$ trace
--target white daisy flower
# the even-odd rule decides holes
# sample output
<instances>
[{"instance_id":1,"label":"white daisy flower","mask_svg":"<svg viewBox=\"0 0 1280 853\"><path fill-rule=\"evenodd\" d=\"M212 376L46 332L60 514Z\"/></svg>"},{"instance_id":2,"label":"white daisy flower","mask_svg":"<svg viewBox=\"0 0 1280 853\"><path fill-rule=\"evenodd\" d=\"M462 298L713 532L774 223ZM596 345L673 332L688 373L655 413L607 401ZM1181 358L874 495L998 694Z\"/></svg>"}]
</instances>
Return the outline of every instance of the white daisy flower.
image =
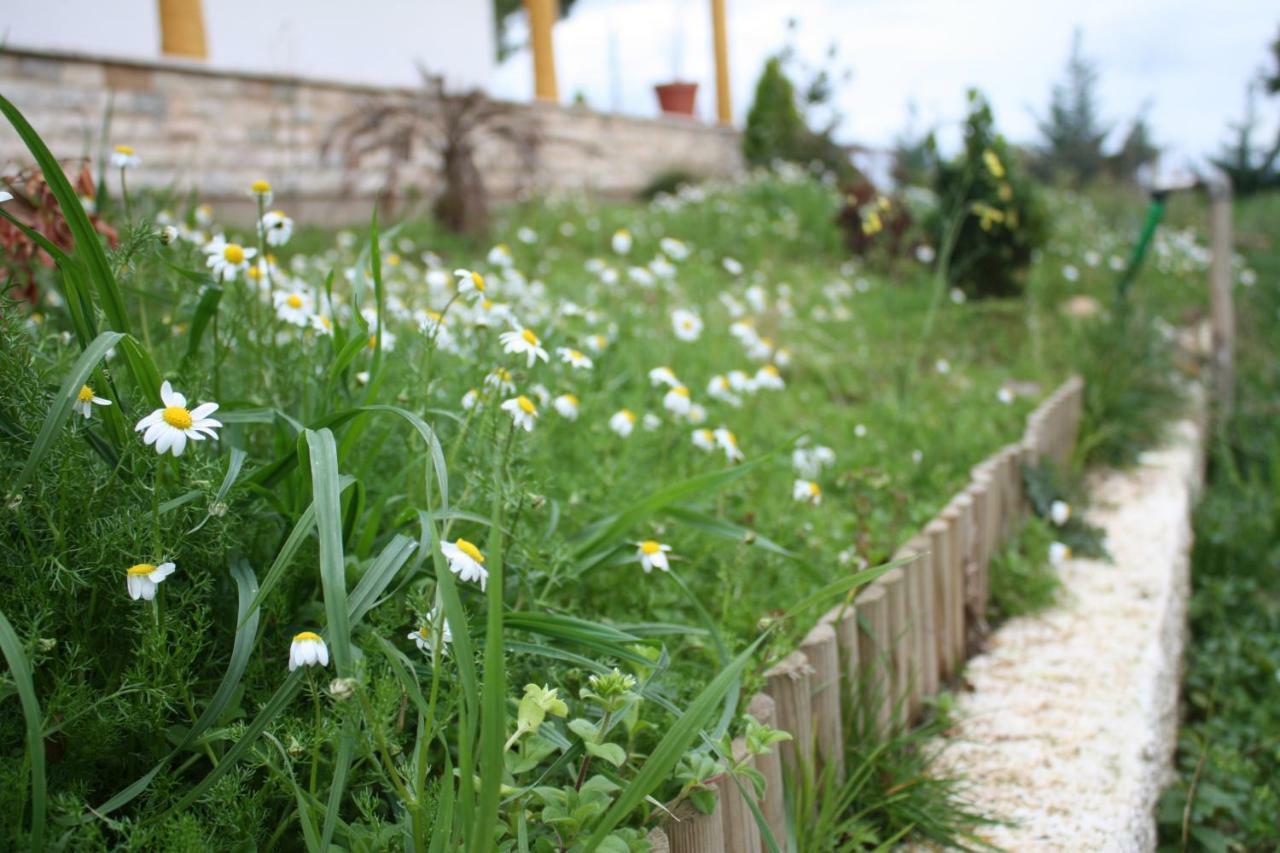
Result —
<instances>
[{"instance_id":1,"label":"white daisy flower","mask_svg":"<svg viewBox=\"0 0 1280 853\"><path fill-rule=\"evenodd\" d=\"M722 261L723 268L731 275L736 277L742 274L744 268L740 262L731 257L725 257Z\"/></svg>"},{"instance_id":2,"label":"white daisy flower","mask_svg":"<svg viewBox=\"0 0 1280 853\"><path fill-rule=\"evenodd\" d=\"M633 266L628 269L628 278L634 283L642 287L648 288L653 286L655 282L655 276L650 270L644 267L639 267Z\"/></svg>"},{"instance_id":3,"label":"white daisy flower","mask_svg":"<svg viewBox=\"0 0 1280 853\"><path fill-rule=\"evenodd\" d=\"M620 255L625 255L629 253L632 247L633 241L632 236L628 230L624 228L619 228L613 235L611 241L611 246L614 252Z\"/></svg>"},{"instance_id":4,"label":"white daisy flower","mask_svg":"<svg viewBox=\"0 0 1280 853\"><path fill-rule=\"evenodd\" d=\"M691 405L690 393L687 387L682 385L675 385L665 395L663 401L664 408L676 415L681 416L687 415Z\"/></svg>"},{"instance_id":5,"label":"white daisy flower","mask_svg":"<svg viewBox=\"0 0 1280 853\"><path fill-rule=\"evenodd\" d=\"M310 323L312 330L318 334L326 336L331 336L334 330L332 319L326 314L321 313L319 314L313 314L310 318Z\"/></svg>"},{"instance_id":6,"label":"white daisy flower","mask_svg":"<svg viewBox=\"0 0 1280 853\"><path fill-rule=\"evenodd\" d=\"M212 206L206 203L202 203L195 208L194 213L195 222L199 228L207 228L213 223L213 210Z\"/></svg>"},{"instance_id":7,"label":"white daisy flower","mask_svg":"<svg viewBox=\"0 0 1280 853\"><path fill-rule=\"evenodd\" d=\"M608 346L608 339L605 335L599 334L594 334L585 339L584 345L593 352L597 354L601 353Z\"/></svg>"},{"instance_id":8,"label":"white daisy flower","mask_svg":"<svg viewBox=\"0 0 1280 853\"><path fill-rule=\"evenodd\" d=\"M1076 282L1079 278L1079 270L1074 266L1069 264L1062 267L1062 275L1065 280L1069 282Z\"/></svg>"},{"instance_id":9,"label":"white daisy flower","mask_svg":"<svg viewBox=\"0 0 1280 853\"><path fill-rule=\"evenodd\" d=\"M499 338L506 353L527 355L527 367L532 367L536 360L548 361L547 351L540 346L540 341L536 334L527 328L522 328L518 331L510 331L502 333Z\"/></svg>"},{"instance_id":10,"label":"white daisy flower","mask_svg":"<svg viewBox=\"0 0 1280 853\"><path fill-rule=\"evenodd\" d=\"M519 240L526 244L535 244L538 240L538 233L531 228L526 226L518 229L516 235Z\"/></svg>"},{"instance_id":11,"label":"white daisy flower","mask_svg":"<svg viewBox=\"0 0 1280 853\"><path fill-rule=\"evenodd\" d=\"M500 243L491 248L488 253L486 259L489 264L496 267L505 268L512 266L513 260L510 250L508 246Z\"/></svg>"},{"instance_id":12,"label":"white daisy flower","mask_svg":"<svg viewBox=\"0 0 1280 853\"><path fill-rule=\"evenodd\" d=\"M263 206L270 205L273 199L273 193L271 185L267 180L259 179L252 182L250 187L249 194L254 197L260 199Z\"/></svg>"},{"instance_id":13,"label":"white daisy flower","mask_svg":"<svg viewBox=\"0 0 1280 853\"><path fill-rule=\"evenodd\" d=\"M413 640L419 651L426 653L431 653L435 647L437 626L439 626L440 635L439 639L443 645L451 644L453 640L451 629L447 620L442 617L438 607L431 610L431 612L423 624L417 629L408 633L407 638ZM447 653L447 649L441 648L441 653Z\"/></svg>"},{"instance_id":14,"label":"white daisy flower","mask_svg":"<svg viewBox=\"0 0 1280 853\"><path fill-rule=\"evenodd\" d=\"M778 370L774 365L770 364L761 367L756 373L754 379L754 383L756 387L768 390L781 390L785 388L785 383Z\"/></svg>"},{"instance_id":15,"label":"white daisy flower","mask_svg":"<svg viewBox=\"0 0 1280 853\"><path fill-rule=\"evenodd\" d=\"M310 295L303 291L294 290L286 291L275 291L273 296L277 317L284 322L301 327L305 327L312 324L313 311L314 307Z\"/></svg>"},{"instance_id":16,"label":"white daisy flower","mask_svg":"<svg viewBox=\"0 0 1280 853\"><path fill-rule=\"evenodd\" d=\"M509 371L501 367L497 367L486 376L484 381L486 385L497 390L500 393L505 395L513 393L516 387Z\"/></svg>"},{"instance_id":17,"label":"white daisy flower","mask_svg":"<svg viewBox=\"0 0 1280 853\"><path fill-rule=\"evenodd\" d=\"M712 398L736 407L741 406L741 398L733 392L728 377L721 375L716 375L708 382L707 392Z\"/></svg>"},{"instance_id":18,"label":"white daisy flower","mask_svg":"<svg viewBox=\"0 0 1280 853\"><path fill-rule=\"evenodd\" d=\"M221 428L222 423L209 417L218 407L218 403L205 403L192 410L188 410L185 396L172 390L170 383L166 379L159 392L165 408L155 410L136 424L135 431L144 432L143 439L146 445L154 444L158 453L171 452L174 457L181 456L188 440L199 441L207 437L217 439L216 429Z\"/></svg>"},{"instance_id":19,"label":"white daisy flower","mask_svg":"<svg viewBox=\"0 0 1280 853\"><path fill-rule=\"evenodd\" d=\"M589 369L593 367L593 360L580 351L565 347L561 347L556 350L557 354L563 362L568 364L577 369Z\"/></svg>"},{"instance_id":20,"label":"white daisy flower","mask_svg":"<svg viewBox=\"0 0 1280 853\"><path fill-rule=\"evenodd\" d=\"M652 369L648 372L648 378L653 386L665 385L673 387L681 384L670 367L660 366Z\"/></svg>"},{"instance_id":21,"label":"white daisy flower","mask_svg":"<svg viewBox=\"0 0 1280 853\"><path fill-rule=\"evenodd\" d=\"M249 262L257 253L257 249L244 247L240 244L229 242L220 234L202 248L207 256L206 265L211 271L214 277L228 281L234 281L238 273L249 270Z\"/></svg>"},{"instance_id":22,"label":"white daisy flower","mask_svg":"<svg viewBox=\"0 0 1280 853\"><path fill-rule=\"evenodd\" d=\"M868 432L867 427L863 424L859 423L855 425L854 432L855 437L860 438L864 438Z\"/></svg>"},{"instance_id":23,"label":"white daisy flower","mask_svg":"<svg viewBox=\"0 0 1280 853\"><path fill-rule=\"evenodd\" d=\"M641 424L646 431L651 432L658 430L662 426L662 422L661 418L650 412L646 412L641 419Z\"/></svg>"},{"instance_id":24,"label":"white daisy flower","mask_svg":"<svg viewBox=\"0 0 1280 853\"><path fill-rule=\"evenodd\" d=\"M608 424L609 428L621 437L626 438L632 433L637 419L635 414L629 409L623 408L610 417Z\"/></svg>"},{"instance_id":25,"label":"white daisy flower","mask_svg":"<svg viewBox=\"0 0 1280 853\"><path fill-rule=\"evenodd\" d=\"M942 375L950 374L951 367L950 362L944 358L938 358L935 363L935 368L936 372Z\"/></svg>"},{"instance_id":26,"label":"white daisy flower","mask_svg":"<svg viewBox=\"0 0 1280 853\"><path fill-rule=\"evenodd\" d=\"M675 309L671 316L673 330L677 338L683 341L690 342L695 341L699 338L703 328L703 323L700 317L695 313L686 309Z\"/></svg>"},{"instance_id":27,"label":"white daisy flower","mask_svg":"<svg viewBox=\"0 0 1280 853\"><path fill-rule=\"evenodd\" d=\"M93 405L104 406L112 405L110 400L98 397L88 385L82 385L73 404L73 410L79 413L86 419L91 418Z\"/></svg>"},{"instance_id":28,"label":"white daisy flower","mask_svg":"<svg viewBox=\"0 0 1280 853\"><path fill-rule=\"evenodd\" d=\"M667 280L673 279L676 273L676 268L664 255L658 255L649 263L648 268L651 274L656 277Z\"/></svg>"},{"instance_id":29,"label":"white daisy flower","mask_svg":"<svg viewBox=\"0 0 1280 853\"><path fill-rule=\"evenodd\" d=\"M957 305L965 303L967 298L963 290L957 287L953 287L949 292L949 297L952 302Z\"/></svg>"},{"instance_id":30,"label":"white daisy flower","mask_svg":"<svg viewBox=\"0 0 1280 853\"><path fill-rule=\"evenodd\" d=\"M289 242L292 235L294 224L293 220L281 211L276 210L265 213L260 224L265 237L266 244L273 246L282 246Z\"/></svg>"},{"instance_id":31,"label":"white daisy flower","mask_svg":"<svg viewBox=\"0 0 1280 853\"><path fill-rule=\"evenodd\" d=\"M740 449L735 434L723 426L712 432L718 445L724 450L727 460L731 462L736 462L744 459L744 455Z\"/></svg>"},{"instance_id":32,"label":"white daisy flower","mask_svg":"<svg viewBox=\"0 0 1280 853\"><path fill-rule=\"evenodd\" d=\"M484 299L486 292L486 284L483 275L464 268L460 268L453 271L456 278L458 295L467 296L475 300Z\"/></svg>"},{"instance_id":33,"label":"white daisy flower","mask_svg":"<svg viewBox=\"0 0 1280 853\"><path fill-rule=\"evenodd\" d=\"M689 408L688 412L686 413L685 418L690 424L700 424L705 422L707 418L707 413L704 407L700 404L696 403L692 403Z\"/></svg>"},{"instance_id":34,"label":"white daisy flower","mask_svg":"<svg viewBox=\"0 0 1280 853\"><path fill-rule=\"evenodd\" d=\"M915 258L922 264L927 265L932 264L936 256L935 250L930 246L926 244L922 244L915 249Z\"/></svg>"},{"instance_id":35,"label":"white daisy flower","mask_svg":"<svg viewBox=\"0 0 1280 853\"><path fill-rule=\"evenodd\" d=\"M659 242L659 248L665 255L675 261L680 261L685 259L689 253L688 247L680 241L669 237L664 237Z\"/></svg>"},{"instance_id":36,"label":"white daisy flower","mask_svg":"<svg viewBox=\"0 0 1280 853\"><path fill-rule=\"evenodd\" d=\"M810 480L802 479L795 479L793 486L793 499L796 501L817 505L821 503L822 493L821 488L818 483Z\"/></svg>"},{"instance_id":37,"label":"white daisy flower","mask_svg":"<svg viewBox=\"0 0 1280 853\"><path fill-rule=\"evenodd\" d=\"M171 562L165 562L158 565L146 563L137 564L127 569L126 574L126 584L128 593L133 600L143 599L149 601L154 599L158 585L175 571L175 564Z\"/></svg>"},{"instance_id":38,"label":"white daisy flower","mask_svg":"<svg viewBox=\"0 0 1280 853\"><path fill-rule=\"evenodd\" d=\"M500 408L510 414L516 427L529 431L533 430L538 414L535 404L526 396L522 395L504 401Z\"/></svg>"},{"instance_id":39,"label":"white daisy flower","mask_svg":"<svg viewBox=\"0 0 1280 853\"><path fill-rule=\"evenodd\" d=\"M717 446L717 442L713 430L703 428L694 430L692 434L692 442L695 447L705 452L713 452Z\"/></svg>"},{"instance_id":40,"label":"white daisy flower","mask_svg":"<svg viewBox=\"0 0 1280 853\"><path fill-rule=\"evenodd\" d=\"M295 635L291 643L289 659L289 671L292 672L300 667L309 666L328 667L329 657L327 646L322 638L316 632L304 631Z\"/></svg>"},{"instance_id":41,"label":"white daisy flower","mask_svg":"<svg viewBox=\"0 0 1280 853\"><path fill-rule=\"evenodd\" d=\"M158 234L161 244L166 246L171 245L179 238L180 234L179 229L173 225L165 225Z\"/></svg>"},{"instance_id":42,"label":"white daisy flower","mask_svg":"<svg viewBox=\"0 0 1280 853\"><path fill-rule=\"evenodd\" d=\"M1067 502L1060 500L1056 500L1050 505L1049 516L1052 523L1058 526L1062 526L1066 524L1071 515L1071 507Z\"/></svg>"},{"instance_id":43,"label":"white daisy flower","mask_svg":"<svg viewBox=\"0 0 1280 853\"><path fill-rule=\"evenodd\" d=\"M1015 396L1012 390L1007 387L1001 387L997 392L997 398L1000 403L1008 405L1014 403Z\"/></svg>"},{"instance_id":44,"label":"white daisy flower","mask_svg":"<svg viewBox=\"0 0 1280 853\"><path fill-rule=\"evenodd\" d=\"M479 402L480 396L476 389L472 388L465 393L461 399L461 405L464 410L470 410L476 407Z\"/></svg>"},{"instance_id":45,"label":"white daisy flower","mask_svg":"<svg viewBox=\"0 0 1280 853\"><path fill-rule=\"evenodd\" d=\"M654 540L645 540L637 544L637 554L645 573L649 573L655 568L665 572L670 570L667 553L671 551L671 547Z\"/></svg>"},{"instance_id":46,"label":"white daisy flower","mask_svg":"<svg viewBox=\"0 0 1280 853\"><path fill-rule=\"evenodd\" d=\"M580 405L579 400L574 394L566 393L558 396L553 400L553 405L558 414L569 420L576 420L579 414L579 409Z\"/></svg>"},{"instance_id":47,"label":"white daisy flower","mask_svg":"<svg viewBox=\"0 0 1280 853\"><path fill-rule=\"evenodd\" d=\"M734 391L744 393L753 394L756 390L755 381L743 371L739 370L730 370L726 377L730 387Z\"/></svg>"},{"instance_id":48,"label":"white daisy flower","mask_svg":"<svg viewBox=\"0 0 1280 853\"><path fill-rule=\"evenodd\" d=\"M459 538L454 543L442 542L440 548L447 560L450 571L459 577L464 582L478 582L482 590L486 588L488 573L484 566L485 558L475 545L465 539Z\"/></svg>"},{"instance_id":49,"label":"white daisy flower","mask_svg":"<svg viewBox=\"0 0 1280 853\"><path fill-rule=\"evenodd\" d=\"M1059 568L1068 560L1072 558L1072 552L1070 547L1063 543L1056 541L1050 544L1048 554L1050 564L1055 568Z\"/></svg>"},{"instance_id":50,"label":"white daisy flower","mask_svg":"<svg viewBox=\"0 0 1280 853\"><path fill-rule=\"evenodd\" d=\"M539 406L545 406L551 401L551 395L549 390L542 383L537 383L530 386L530 391L536 399Z\"/></svg>"},{"instance_id":51,"label":"white daisy flower","mask_svg":"<svg viewBox=\"0 0 1280 853\"><path fill-rule=\"evenodd\" d=\"M118 169L123 169L135 167L140 165L140 160L136 155L134 150L131 146L123 145L116 145L110 157L110 162L112 167Z\"/></svg>"}]
</instances>

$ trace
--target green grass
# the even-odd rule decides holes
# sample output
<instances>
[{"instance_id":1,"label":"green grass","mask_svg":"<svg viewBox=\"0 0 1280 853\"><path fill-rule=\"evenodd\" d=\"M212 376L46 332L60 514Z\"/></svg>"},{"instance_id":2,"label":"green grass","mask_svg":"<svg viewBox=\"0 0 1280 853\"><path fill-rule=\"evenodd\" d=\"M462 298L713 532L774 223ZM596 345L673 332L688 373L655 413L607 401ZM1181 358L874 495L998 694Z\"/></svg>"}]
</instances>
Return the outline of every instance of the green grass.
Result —
<instances>
[{"instance_id":1,"label":"green grass","mask_svg":"<svg viewBox=\"0 0 1280 853\"><path fill-rule=\"evenodd\" d=\"M1177 761L1178 778L1161 799L1158 812L1161 848L1221 851L1280 849L1280 741L1280 586L1280 429L1276 402L1280 397L1280 370L1277 366L1276 343L1280 338L1280 254L1275 227L1280 201L1273 195L1237 205L1237 238L1248 267L1257 273L1256 285L1236 287L1238 328L1236 409L1226 426L1212 440L1207 487L1195 519L1195 543L1192 559L1191 635L1183 694L1186 718L1180 733Z\"/></svg>"},{"instance_id":2,"label":"green grass","mask_svg":"<svg viewBox=\"0 0 1280 853\"><path fill-rule=\"evenodd\" d=\"M9 846L31 846L43 815L65 845L82 849L308 846L455 848L641 847L642 830L661 818L652 805L676 794L675 767L742 727L736 704L757 688L764 663L790 648L818 614L934 514L984 456L1019 435L1037 391L998 404L1000 384L1015 379L1046 393L1074 369L1089 326L1059 313L1068 294L1108 292L1107 254L1124 243L1083 199L1055 198L1060 229L1021 300L944 305L924 338L932 280L914 261L887 275L849 265L832 221L840 199L812 178L756 176L735 186L703 187L644 206L564 200L515 208L501 227L513 260L508 272L484 259L490 246L445 238L420 221L373 228L359 235L300 233L277 253L272 285L325 307L332 335L286 323L257 284L210 278L198 239L156 240L152 198L131 200L140 217L111 252L89 239L40 276L42 304L0 311L0 477L6 486L0 554L7 569L0 606L17 636L15 690L29 714L20 656L29 668L43 728L47 793L40 793L26 744L35 739L28 716L0 715L0 827ZM216 400L223 429L174 460L143 444L132 425L157 407L161 376L194 402ZM540 336L552 359L532 365L503 352L496 336L452 299L452 268L483 269L491 295ZM706 409L705 427L732 429L746 460L737 464L693 445L693 425L668 414L648 372L669 365ZM1194 305L1202 275L1190 244L1164 243L1142 304ZM740 407L711 398L707 381L732 369L755 370L773 358L787 388L742 395ZM796 502L791 454L799 438L834 449L836 464L820 470L821 505ZM576 422L543 403L533 432L517 431L499 402L540 388L581 399ZM452 575L439 545L461 538L480 546L490 573L487 590ZM149 603L125 595L125 567L170 559L179 567ZM303 630L325 635L332 666L287 672L291 639ZM527 684L556 689L541 724L510 743ZM657 256L663 236L690 247L668 280L634 275ZM791 354L751 356L730 330L743 317ZM623 705L610 711L590 680L616 668L634 680ZM671 573L641 571L635 543L652 538L671 545ZM462 400L501 365L517 387L468 410ZM65 409L83 379L112 403L87 420ZM680 341L670 331L674 308L696 310L706 325L698 341ZM456 347L419 331L419 311L446 309ZM576 371L554 357L559 345L591 351L595 368ZM447 619L453 643L423 652L405 634L423 627L434 642L442 632ZM625 406L641 417L628 439L614 434L608 420ZM610 250L610 235L626 226L635 240L625 259ZM446 283L428 283L429 250L438 254ZM171 211L192 234L193 211Z\"/></svg>"}]
</instances>

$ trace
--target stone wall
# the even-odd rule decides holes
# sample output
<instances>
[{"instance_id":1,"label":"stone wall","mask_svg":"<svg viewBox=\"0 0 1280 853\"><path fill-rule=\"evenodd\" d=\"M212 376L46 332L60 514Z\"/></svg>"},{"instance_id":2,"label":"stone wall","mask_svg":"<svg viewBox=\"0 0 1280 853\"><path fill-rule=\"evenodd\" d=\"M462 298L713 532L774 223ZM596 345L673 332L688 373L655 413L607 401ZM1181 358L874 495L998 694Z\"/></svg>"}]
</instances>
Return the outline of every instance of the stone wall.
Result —
<instances>
[{"instance_id":1,"label":"stone wall","mask_svg":"<svg viewBox=\"0 0 1280 853\"><path fill-rule=\"evenodd\" d=\"M108 143L132 145L143 164L129 175L130 185L183 192L198 190L202 199L216 205L220 218L245 219L254 211L246 190L254 179L266 178L276 190L276 204L307 223L337 225L366 220L372 200L387 183L387 159L351 164L336 150L324 150L340 120L378 106L424 99L422 92L273 76L217 73L185 61L130 62L47 52L8 50L0 53L0 91L20 108L57 156L72 159L100 152L104 119L110 110ZM660 173L677 168L708 177L730 177L742 169L739 134L690 119L626 117L549 104L501 102L500 106L519 141L490 131L477 134L477 160L493 198L504 200L532 191L580 190L612 196L631 195ZM427 196L435 194L438 156L421 135L409 155L397 161L400 189ZM0 127L0 162L5 169L31 160L20 140L7 125Z\"/></svg>"}]
</instances>

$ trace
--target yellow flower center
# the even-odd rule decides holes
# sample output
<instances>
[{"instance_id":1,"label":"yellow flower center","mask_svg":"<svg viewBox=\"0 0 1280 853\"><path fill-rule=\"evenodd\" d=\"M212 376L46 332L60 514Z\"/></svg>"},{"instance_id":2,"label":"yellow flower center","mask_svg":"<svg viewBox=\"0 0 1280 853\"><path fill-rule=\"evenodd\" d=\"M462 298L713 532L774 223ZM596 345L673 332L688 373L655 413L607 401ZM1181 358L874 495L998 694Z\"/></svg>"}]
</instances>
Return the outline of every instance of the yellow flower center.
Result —
<instances>
[{"instance_id":1,"label":"yellow flower center","mask_svg":"<svg viewBox=\"0 0 1280 853\"><path fill-rule=\"evenodd\" d=\"M376 333L370 335L367 346L371 349L375 349L377 345L377 337Z\"/></svg>"},{"instance_id":2,"label":"yellow flower center","mask_svg":"<svg viewBox=\"0 0 1280 853\"><path fill-rule=\"evenodd\" d=\"M808 485L808 489L812 497L818 497L821 493L821 487L815 482L810 482Z\"/></svg>"},{"instance_id":3,"label":"yellow flower center","mask_svg":"<svg viewBox=\"0 0 1280 853\"><path fill-rule=\"evenodd\" d=\"M661 552L661 546L659 542L652 540L646 540L639 544L641 551L646 555L652 555Z\"/></svg>"},{"instance_id":4,"label":"yellow flower center","mask_svg":"<svg viewBox=\"0 0 1280 853\"><path fill-rule=\"evenodd\" d=\"M231 264L242 264L245 260L245 252L242 246L233 243L226 245L223 251L224 259Z\"/></svg>"},{"instance_id":5,"label":"yellow flower center","mask_svg":"<svg viewBox=\"0 0 1280 853\"><path fill-rule=\"evenodd\" d=\"M401 260L400 256L395 253L390 253L386 258L386 263L391 266L395 266L400 264Z\"/></svg>"},{"instance_id":6,"label":"yellow flower center","mask_svg":"<svg viewBox=\"0 0 1280 853\"><path fill-rule=\"evenodd\" d=\"M131 146L123 145L117 145L114 150L118 153L125 156L131 156L134 154L134 150Z\"/></svg>"},{"instance_id":7,"label":"yellow flower center","mask_svg":"<svg viewBox=\"0 0 1280 853\"><path fill-rule=\"evenodd\" d=\"M484 299L481 303L482 308L487 311L492 309L494 303L488 299Z\"/></svg>"},{"instance_id":8,"label":"yellow flower center","mask_svg":"<svg viewBox=\"0 0 1280 853\"><path fill-rule=\"evenodd\" d=\"M476 290L483 292L485 291L485 281L483 276L477 272L472 272L471 276L473 284Z\"/></svg>"},{"instance_id":9,"label":"yellow flower center","mask_svg":"<svg viewBox=\"0 0 1280 853\"><path fill-rule=\"evenodd\" d=\"M778 372L777 368L773 365L765 365L762 369L765 373L773 376L777 376Z\"/></svg>"},{"instance_id":10,"label":"yellow flower center","mask_svg":"<svg viewBox=\"0 0 1280 853\"><path fill-rule=\"evenodd\" d=\"M628 409L623 409L618 413L621 415L627 420L633 423L636 419L635 414Z\"/></svg>"},{"instance_id":11,"label":"yellow flower center","mask_svg":"<svg viewBox=\"0 0 1280 853\"><path fill-rule=\"evenodd\" d=\"M1072 556L1072 550L1069 545L1063 548L1063 555L1065 559L1070 559Z\"/></svg>"},{"instance_id":12,"label":"yellow flower center","mask_svg":"<svg viewBox=\"0 0 1280 853\"><path fill-rule=\"evenodd\" d=\"M575 407L579 405L579 399L575 395L568 393L562 396L564 400Z\"/></svg>"},{"instance_id":13,"label":"yellow flower center","mask_svg":"<svg viewBox=\"0 0 1280 853\"><path fill-rule=\"evenodd\" d=\"M261 278L262 273L259 267L254 266L247 269L246 273L249 278L256 280Z\"/></svg>"},{"instance_id":14,"label":"yellow flower center","mask_svg":"<svg viewBox=\"0 0 1280 853\"><path fill-rule=\"evenodd\" d=\"M532 346L538 346L539 340L537 336L533 332L526 328L521 331L521 336L526 342Z\"/></svg>"},{"instance_id":15,"label":"yellow flower center","mask_svg":"<svg viewBox=\"0 0 1280 853\"><path fill-rule=\"evenodd\" d=\"M78 393L77 398L79 402L86 403L91 402L94 396L93 390L88 385L82 385L82 387Z\"/></svg>"},{"instance_id":16,"label":"yellow flower center","mask_svg":"<svg viewBox=\"0 0 1280 853\"><path fill-rule=\"evenodd\" d=\"M691 395L687 387L680 385L682 386L677 386L672 389L672 393L682 397L688 398Z\"/></svg>"},{"instance_id":17,"label":"yellow flower center","mask_svg":"<svg viewBox=\"0 0 1280 853\"><path fill-rule=\"evenodd\" d=\"M251 190L256 194L262 195L271 192L271 185L267 180L257 179L251 185Z\"/></svg>"},{"instance_id":18,"label":"yellow flower center","mask_svg":"<svg viewBox=\"0 0 1280 853\"><path fill-rule=\"evenodd\" d=\"M141 563L132 566L127 569L128 576L141 576L148 575L156 570L155 564Z\"/></svg>"},{"instance_id":19,"label":"yellow flower center","mask_svg":"<svg viewBox=\"0 0 1280 853\"><path fill-rule=\"evenodd\" d=\"M455 541L456 547L473 560L478 563L483 563L485 558L476 546L472 543L464 539L460 538Z\"/></svg>"},{"instance_id":20,"label":"yellow flower center","mask_svg":"<svg viewBox=\"0 0 1280 853\"><path fill-rule=\"evenodd\" d=\"M529 398L523 395L517 396L517 404L521 410L528 414L536 414L536 407Z\"/></svg>"},{"instance_id":21,"label":"yellow flower center","mask_svg":"<svg viewBox=\"0 0 1280 853\"><path fill-rule=\"evenodd\" d=\"M736 436L732 432L725 430L722 434L726 443L736 448L737 444Z\"/></svg>"},{"instance_id":22,"label":"yellow flower center","mask_svg":"<svg viewBox=\"0 0 1280 853\"><path fill-rule=\"evenodd\" d=\"M303 299L298 294L294 293L287 296L286 303L290 308L299 309L303 306Z\"/></svg>"},{"instance_id":23,"label":"yellow flower center","mask_svg":"<svg viewBox=\"0 0 1280 853\"><path fill-rule=\"evenodd\" d=\"M294 643L307 641L318 642L322 642L321 638L317 633L309 631L304 631L295 635L293 639Z\"/></svg>"},{"instance_id":24,"label":"yellow flower center","mask_svg":"<svg viewBox=\"0 0 1280 853\"><path fill-rule=\"evenodd\" d=\"M509 371L504 368L498 368L496 374L501 381L506 382L511 382L511 375Z\"/></svg>"},{"instance_id":25,"label":"yellow flower center","mask_svg":"<svg viewBox=\"0 0 1280 853\"><path fill-rule=\"evenodd\" d=\"M602 335L595 335L592 340L597 348L603 349L607 343L607 339Z\"/></svg>"},{"instance_id":26,"label":"yellow flower center","mask_svg":"<svg viewBox=\"0 0 1280 853\"><path fill-rule=\"evenodd\" d=\"M332 323L330 319L326 316L319 316L319 323L324 329L328 330L332 329Z\"/></svg>"},{"instance_id":27,"label":"yellow flower center","mask_svg":"<svg viewBox=\"0 0 1280 853\"><path fill-rule=\"evenodd\" d=\"M168 406L163 411L163 420L169 425L178 429L186 430L192 427L193 421L190 413L186 408L178 406Z\"/></svg>"},{"instance_id":28,"label":"yellow flower center","mask_svg":"<svg viewBox=\"0 0 1280 853\"><path fill-rule=\"evenodd\" d=\"M426 313L429 319L435 322L441 322L443 319L443 315L440 313L433 310L428 310Z\"/></svg>"},{"instance_id":29,"label":"yellow flower center","mask_svg":"<svg viewBox=\"0 0 1280 853\"><path fill-rule=\"evenodd\" d=\"M577 350L571 349L569 353L571 360L578 361L582 360L586 357L581 352Z\"/></svg>"}]
</instances>

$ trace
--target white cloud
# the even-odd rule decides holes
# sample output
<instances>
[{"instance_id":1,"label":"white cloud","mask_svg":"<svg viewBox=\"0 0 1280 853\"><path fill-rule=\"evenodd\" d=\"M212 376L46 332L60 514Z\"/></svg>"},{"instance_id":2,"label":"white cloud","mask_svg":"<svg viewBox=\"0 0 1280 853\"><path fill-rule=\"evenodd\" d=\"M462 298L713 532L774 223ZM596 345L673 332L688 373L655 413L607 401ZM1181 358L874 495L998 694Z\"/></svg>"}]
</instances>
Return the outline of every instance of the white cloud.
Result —
<instances>
[{"instance_id":1,"label":"white cloud","mask_svg":"<svg viewBox=\"0 0 1280 853\"><path fill-rule=\"evenodd\" d=\"M842 63L853 66L854 79L840 90L843 140L886 146L905 125L909 99L918 103L921 124L952 126L963 116L965 88L976 84L991 99L1000 129L1018 142L1036 138L1035 114L1043 113L1052 84L1061 76L1075 26L1083 28L1085 53L1096 61L1100 74L1100 98L1104 115L1121 130L1146 103L1157 139L1181 159L1215 151L1228 123L1242 113L1245 80L1264 63L1277 21L1274 6L1261 0L1235 0L1227 5L1192 0L1074 0L1070 2L996 0L728 0L733 112L741 124L764 59L786 43L786 19L797 17L796 49L801 57L818 62L834 38ZM715 111L708 0L579 0L572 16L557 25L555 34L560 93L566 101L580 91L593 108L647 116L658 112L651 85L672 78L674 71L700 83L698 111L706 119ZM495 72L493 91L500 96L523 99L532 91L530 59L522 50Z\"/></svg>"}]
</instances>

